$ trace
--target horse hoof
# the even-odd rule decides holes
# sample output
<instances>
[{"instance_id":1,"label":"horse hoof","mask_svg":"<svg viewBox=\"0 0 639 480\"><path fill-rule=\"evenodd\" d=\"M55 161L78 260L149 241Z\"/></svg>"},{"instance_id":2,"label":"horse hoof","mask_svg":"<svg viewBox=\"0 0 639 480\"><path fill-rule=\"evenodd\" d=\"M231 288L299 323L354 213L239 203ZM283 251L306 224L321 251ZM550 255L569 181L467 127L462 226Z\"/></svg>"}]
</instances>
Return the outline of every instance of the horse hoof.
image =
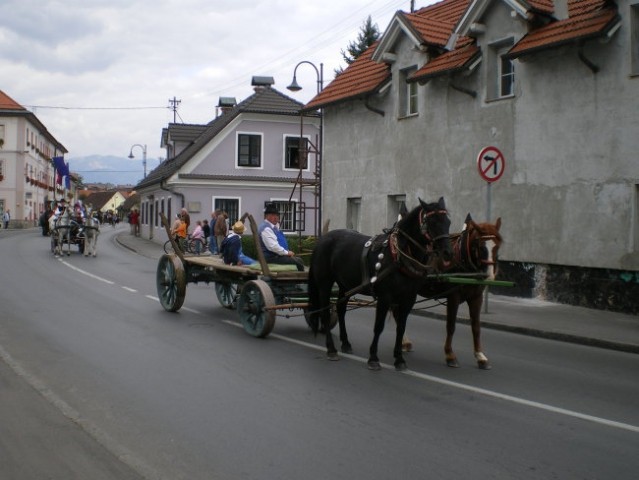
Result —
<instances>
[{"instance_id":1,"label":"horse hoof","mask_svg":"<svg viewBox=\"0 0 639 480\"><path fill-rule=\"evenodd\" d=\"M330 361L339 361L340 359L339 354L338 356L337 352L330 352L328 353L327 354L327 359Z\"/></svg>"},{"instance_id":2,"label":"horse hoof","mask_svg":"<svg viewBox=\"0 0 639 480\"><path fill-rule=\"evenodd\" d=\"M448 367L455 368L459 368L460 366L456 358L452 359L446 359L446 363Z\"/></svg>"},{"instance_id":3,"label":"horse hoof","mask_svg":"<svg viewBox=\"0 0 639 480\"><path fill-rule=\"evenodd\" d=\"M369 370L374 371L380 371L382 368L379 362L377 361L368 361L367 365Z\"/></svg>"},{"instance_id":4,"label":"horse hoof","mask_svg":"<svg viewBox=\"0 0 639 480\"><path fill-rule=\"evenodd\" d=\"M402 344L402 352L407 353L412 352L413 350L413 346L412 342L410 342Z\"/></svg>"},{"instance_id":5,"label":"horse hoof","mask_svg":"<svg viewBox=\"0 0 639 480\"><path fill-rule=\"evenodd\" d=\"M400 362L395 364L395 370L398 371L405 371L407 370L407 366L406 362Z\"/></svg>"},{"instance_id":6,"label":"horse hoof","mask_svg":"<svg viewBox=\"0 0 639 480\"><path fill-rule=\"evenodd\" d=\"M490 364L486 361L479 361L478 364L478 368L482 370L489 370L492 368Z\"/></svg>"}]
</instances>

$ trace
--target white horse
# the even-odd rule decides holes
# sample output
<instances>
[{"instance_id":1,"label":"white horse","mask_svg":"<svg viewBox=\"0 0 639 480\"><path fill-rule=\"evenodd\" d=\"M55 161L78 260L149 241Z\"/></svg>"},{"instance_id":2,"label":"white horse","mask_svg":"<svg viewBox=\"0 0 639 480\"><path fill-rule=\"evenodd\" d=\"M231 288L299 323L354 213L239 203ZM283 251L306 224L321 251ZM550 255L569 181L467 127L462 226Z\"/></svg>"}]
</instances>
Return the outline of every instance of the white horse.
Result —
<instances>
[{"instance_id":1,"label":"white horse","mask_svg":"<svg viewBox=\"0 0 639 480\"><path fill-rule=\"evenodd\" d=\"M100 232L99 229L100 223L97 214L89 214L85 220L84 233L85 238L84 249L84 256L93 255L91 256L96 257L97 253L96 249L97 245L97 240Z\"/></svg>"},{"instance_id":2,"label":"white horse","mask_svg":"<svg viewBox=\"0 0 639 480\"><path fill-rule=\"evenodd\" d=\"M68 247L67 252L67 256L70 256L71 241L72 217L69 208L65 208L63 212L59 216L53 215L50 217L49 222L50 230L52 238L52 250L55 256L61 256L63 253L63 246L66 241Z\"/></svg>"}]
</instances>

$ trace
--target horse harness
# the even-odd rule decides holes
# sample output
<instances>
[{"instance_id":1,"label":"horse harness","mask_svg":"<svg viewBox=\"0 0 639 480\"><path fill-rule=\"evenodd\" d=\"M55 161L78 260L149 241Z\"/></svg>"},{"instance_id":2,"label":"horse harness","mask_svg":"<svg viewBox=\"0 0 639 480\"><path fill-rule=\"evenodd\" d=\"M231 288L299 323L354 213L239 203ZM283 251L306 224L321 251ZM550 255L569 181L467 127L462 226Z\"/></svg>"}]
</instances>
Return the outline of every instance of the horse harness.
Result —
<instances>
[{"instance_id":1,"label":"horse harness","mask_svg":"<svg viewBox=\"0 0 639 480\"><path fill-rule=\"evenodd\" d=\"M424 274L431 272L434 268L422 263L414 257L409 244L408 249L399 246L399 236L403 237L424 254L428 255L432 254L432 246L434 242L442 237L431 238L424 226L426 217L436 213L441 213L446 211L435 211L426 213L422 212L420 216L421 230L428 242L428 248L425 248L403 231L396 224L393 228L384 230L383 234L372 236L364 245L361 255L362 284L346 293L345 298L350 296L377 282L392 272L394 267L407 276L415 278L423 278ZM382 262L385 257L384 250L389 249L392 261L386 269L382 270ZM379 252L373 270L369 266L369 255L369 254Z\"/></svg>"},{"instance_id":2,"label":"horse harness","mask_svg":"<svg viewBox=\"0 0 639 480\"><path fill-rule=\"evenodd\" d=\"M486 241L491 240L496 241L496 235L482 235L480 231L474 228L470 229L467 228L457 235L453 245L453 251L454 257L457 262L462 268L469 267L473 271L480 271L484 268L496 264L496 258L489 262L486 245ZM476 230L480 236L473 238L471 233Z\"/></svg>"}]
</instances>

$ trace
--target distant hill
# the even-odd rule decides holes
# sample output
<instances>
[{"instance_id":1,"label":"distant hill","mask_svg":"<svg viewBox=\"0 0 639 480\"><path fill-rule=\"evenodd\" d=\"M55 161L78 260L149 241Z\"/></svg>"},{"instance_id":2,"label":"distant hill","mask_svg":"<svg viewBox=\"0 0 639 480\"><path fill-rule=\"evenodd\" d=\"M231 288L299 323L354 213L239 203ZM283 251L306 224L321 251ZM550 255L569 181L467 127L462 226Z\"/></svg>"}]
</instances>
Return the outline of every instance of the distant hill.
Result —
<instances>
[{"instance_id":1,"label":"distant hill","mask_svg":"<svg viewBox=\"0 0 639 480\"><path fill-rule=\"evenodd\" d=\"M79 174L83 179L85 183L100 183L120 185L135 185L143 179L144 173L142 159L137 156L133 159L123 157L96 155L91 156L68 158L69 166L71 172ZM151 166L147 164L147 173L158 165Z\"/></svg>"}]
</instances>

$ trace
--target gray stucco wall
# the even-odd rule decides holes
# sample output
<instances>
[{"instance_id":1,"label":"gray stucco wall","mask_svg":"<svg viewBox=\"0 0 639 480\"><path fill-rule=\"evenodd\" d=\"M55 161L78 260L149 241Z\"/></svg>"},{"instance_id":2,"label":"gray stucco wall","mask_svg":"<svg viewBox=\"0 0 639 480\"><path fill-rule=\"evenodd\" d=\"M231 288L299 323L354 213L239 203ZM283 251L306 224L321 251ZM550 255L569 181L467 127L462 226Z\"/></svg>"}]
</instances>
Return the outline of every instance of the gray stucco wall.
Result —
<instances>
[{"instance_id":1,"label":"gray stucco wall","mask_svg":"<svg viewBox=\"0 0 639 480\"><path fill-rule=\"evenodd\" d=\"M392 87L369 103L386 112L383 117L366 109L362 101L352 101L325 109L323 188L324 218L331 218L331 228L346 227L348 198L361 197L360 231L373 234L388 226L388 196L406 194L408 206L415 206L418 196L429 201L444 195L451 214L453 230L459 230L468 211L478 220L486 220L486 182L480 178L476 165L477 155L485 145L500 148L506 159L506 173L491 186L492 218L502 217L502 232L506 241L500 253L502 260L608 269L639 270L638 186L639 182L639 77L629 76L629 44L631 36L627 3L619 2L624 24L609 42L588 41L581 52L600 69L594 74L579 57L579 46L573 45L539 53L515 62L515 96L499 100L486 100L491 78L489 53L491 42L513 36L516 42L526 31L522 19L512 18L504 2L496 2L485 14L486 33L477 39L485 56L479 67L470 76L435 79L419 87L419 116L398 119L399 71L411 65L421 66L426 59L405 38L396 46L398 59L392 66ZM451 82L477 92L476 98L449 87Z\"/></svg>"}]
</instances>

